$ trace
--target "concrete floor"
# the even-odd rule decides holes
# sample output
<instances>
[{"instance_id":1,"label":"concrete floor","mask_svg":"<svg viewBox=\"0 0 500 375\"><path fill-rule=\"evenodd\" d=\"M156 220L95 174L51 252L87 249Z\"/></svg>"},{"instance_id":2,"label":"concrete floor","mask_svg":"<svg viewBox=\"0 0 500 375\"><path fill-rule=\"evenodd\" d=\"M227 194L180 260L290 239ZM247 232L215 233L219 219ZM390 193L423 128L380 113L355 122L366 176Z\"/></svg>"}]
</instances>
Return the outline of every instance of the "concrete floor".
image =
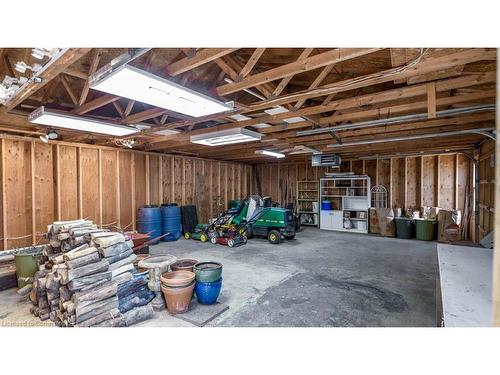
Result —
<instances>
[{"instance_id":1,"label":"concrete floor","mask_svg":"<svg viewBox=\"0 0 500 375\"><path fill-rule=\"evenodd\" d=\"M307 228L297 234L295 240L272 246L264 239L252 239L244 246L233 248L181 239L177 242L163 243L150 247L150 254L170 254L180 257L196 258L201 261L213 260L223 263L223 288L219 301L229 305L229 309L209 323L208 326L317 327L339 326L346 327L368 327L436 326L436 311L435 295L437 264L436 243L336 232L323 231L313 228ZM16 296L14 290L0 292L0 322L33 319L29 314L29 305ZM162 311L155 319L139 324L143 326L193 326L191 324Z\"/></svg>"}]
</instances>

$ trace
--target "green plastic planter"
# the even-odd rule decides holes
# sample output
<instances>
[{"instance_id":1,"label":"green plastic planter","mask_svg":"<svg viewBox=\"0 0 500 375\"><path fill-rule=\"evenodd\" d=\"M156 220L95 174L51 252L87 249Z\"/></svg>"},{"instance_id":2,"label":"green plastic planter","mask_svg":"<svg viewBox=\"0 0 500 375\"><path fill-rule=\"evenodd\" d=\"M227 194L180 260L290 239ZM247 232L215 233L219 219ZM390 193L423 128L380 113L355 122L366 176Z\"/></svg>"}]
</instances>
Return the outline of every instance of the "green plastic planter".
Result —
<instances>
[{"instance_id":1,"label":"green plastic planter","mask_svg":"<svg viewBox=\"0 0 500 375\"><path fill-rule=\"evenodd\" d=\"M416 225L416 239L426 241L431 241L435 240L436 236L436 221L434 220L422 219L417 219L416 221L415 219Z\"/></svg>"},{"instance_id":2,"label":"green plastic planter","mask_svg":"<svg viewBox=\"0 0 500 375\"><path fill-rule=\"evenodd\" d=\"M401 217L396 217L398 218L395 218L397 234L397 237L403 239L410 239L415 237L415 221L412 219L405 218Z\"/></svg>"},{"instance_id":3,"label":"green plastic planter","mask_svg":"<svg viewBox=\"0 0 500 375\"><path fill-rule=\"evenodd\" d=\"M196 277L196 282L214 282L220 279L222 274L222 264L217 262L201 262L194 265L194 270Z\"/></svg>"},{"instance_id":4,"label":"green plastic planter","mask_svg":"<svg viewBox=\"0 0 500 375\"><path fill-rule=\"evenodd\" d=\"M15 258L16 273L17 279L18 288L21 288L30 283L33 283L26 279L33 278L35 274L39 269L39 261L40 255L31 253L21 253L17 254L14 254Z\"/></svg>"}]
</instances>

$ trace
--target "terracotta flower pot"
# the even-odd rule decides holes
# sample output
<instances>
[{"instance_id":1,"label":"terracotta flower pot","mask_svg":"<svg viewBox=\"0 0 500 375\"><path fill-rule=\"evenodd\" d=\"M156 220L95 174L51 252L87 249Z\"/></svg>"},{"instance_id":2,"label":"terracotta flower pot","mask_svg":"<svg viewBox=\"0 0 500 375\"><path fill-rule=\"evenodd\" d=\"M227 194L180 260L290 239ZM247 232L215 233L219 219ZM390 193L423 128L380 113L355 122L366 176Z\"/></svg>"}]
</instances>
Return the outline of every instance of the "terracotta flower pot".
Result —
<instances>
[{"instance_id":1,"label":"terracotta flower pot","mask_svg":"<svg viewBox=\"0 0 500 375\"><path fill-rule=\"evenodd\" d=\"M170 266L171 270L173 271L177 271L181 270L193 272L194 265L198 263L199 261L195 259L190 259L184 258L186 259L179 259Z\"/></svg>"},{"instance_id":2,"label":"terracotta flower pot","mask_svg":"<svg viewBox=\"0 0 500 375\"><path fill-rule=\"evenodd\" d=\"M165 287L162 283L161 289L165 298L168 312L171 314L179 314L187 312L189 308L190 302L192 298L195 285L194 280L190 285L183 287L179 287L175 288Z\"/></svg>"},{"instance_id":3,"label":"terracotta flower pot","mask_svg":"<svg viewBox=\"0 0 500 375\"><path fill-rule=\"evenodd\" d=\"M168 272L163 274L160 279L162 286L169 287L179 287L186 286L191 284L195 278L195 273L188 271L174 271Z\"/></svg>"}]
</instances>

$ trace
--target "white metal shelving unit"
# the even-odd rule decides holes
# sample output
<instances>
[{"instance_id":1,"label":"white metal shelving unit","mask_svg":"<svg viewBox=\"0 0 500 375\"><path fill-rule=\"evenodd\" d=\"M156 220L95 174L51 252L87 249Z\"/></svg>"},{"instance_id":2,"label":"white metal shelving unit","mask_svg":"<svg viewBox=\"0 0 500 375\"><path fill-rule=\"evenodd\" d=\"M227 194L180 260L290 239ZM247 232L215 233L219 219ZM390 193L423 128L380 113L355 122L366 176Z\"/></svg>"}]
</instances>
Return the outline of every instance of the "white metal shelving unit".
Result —
<instances>
[{"instance_id":1,"label":"white metal shelving unit","mask_svg":"<svg viewBox=\"0 0 500 375\"><path fill-rule=\"evenodd\" d=\"M370 177L364 175L360 176L325 177L320 179L320 197L319 201L320 217L320 229L359 233L368 233L369 211L371 199ZM320 203L325 200L332 201L332 210L323 210ZM345 228L344 223L344 219L349 219L352 225L352 229Z\"/></svg>"}]
</instances>

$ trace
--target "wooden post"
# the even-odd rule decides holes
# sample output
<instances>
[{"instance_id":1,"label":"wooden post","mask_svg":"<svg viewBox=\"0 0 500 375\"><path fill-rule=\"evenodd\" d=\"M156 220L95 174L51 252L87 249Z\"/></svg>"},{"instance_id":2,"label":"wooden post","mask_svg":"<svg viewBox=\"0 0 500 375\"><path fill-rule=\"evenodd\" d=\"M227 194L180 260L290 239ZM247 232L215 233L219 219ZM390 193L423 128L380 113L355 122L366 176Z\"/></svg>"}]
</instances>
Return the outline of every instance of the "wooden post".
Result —
<instances>
[{"instance_id":1,"label":"wooden post","mask_svg":"<svg viewBox=\"0 0 500 375\"><path fill-rule=\"evenodd\" d=\"M435 187L436 185L436 206L439 207L440 205L440 187L439 189L440 183L440 164L441 158L439 154L437 157L437 173Z\"/></svg>"},{"instance_id":2,"label":"wooden post","mask_svg":"<svg viewBox=\"0 0 500 375\"><path fill-rule=\"evenodd\" d=\"M159 157L158 166L159 170L158 171L158 175L159 193L159 205L161 206L162 203L164 203L163 198L163 175L162 170L163 160L163 156L160 155Z\"/></svg>"},{"instance_id":3,"label":"wooden post","mask_svg":"<svg viewBox=\"0 0 500 375\"><path fill-rule=\"evenodd\" d=\"M56 192L57 214L57 220L60 221L62 216L61 213L61 188L60 167L60 148L59 144L60 143L56 144Z\"/></svg>"},{"instance_id":4,"label":"wooden post","mask_svg":"<svg viewBox=\"0 0 500 375\"><path fill-rule=\"evenodd\" d=\"M98 191L99 197L99 226L102 227L103 221L103 207L102 186L102 151L100 148L98 151L98 187L99 193Z\"/></svg>"},{"instance_id":5,"label":"wooden post","mask_svg":"<svg viewBox=\"0 0 500 375\"><path fill-rule=\"evenodd\" d=\"M436 118L436 86L435 82L430 82L428 83L427 84L427 96L428 114L428 118L431 119Z\"/></svg>"},{"instance_id":6,"label":"wooden post","mask_svg":"<svg viewBox=\"0 0 500 375\"><path fill-rule=\"evenodd\" d=\"M35 190L35 143L30 141L31 151L30 149L31 155L31 198L32 218L32 244L35 245L36 243L36 213Z\"/></svg>"},{"instance_id":7,"label":"wooden post","mask_svg":"<svg viewBox=\"0 0 500 375\"><path fill-rule=\"evenodd\" d=\"M117 159L116 166L116 205L117 223L117 227L121 229L121 209L120 204L121 206L120 181L120 151L116 151L116 161Z\"/></svg>"},{"instance_id":8,"label":"wooden post","mask_svg":"<svg viewBox=\"0 0 500 375\"><path fill-rule=\"evenodd\" d=\"M393 158L390 158L390 183L390 195L389 204L389 208L392 208L393 196L393 185L394 187L393 178L393 167L392 169L393 162Z\"/></svg>"},{"instance_id":9,"label":"wooden post","mask_svg":"<svg viewBox=\"0 0 500 375\"><path fill-rule=\"evenodd\" d=\"M500 216L497 208L494 218L494 243L496 244L494 248L493 269L493 326L500 327L500 229ZM497 137L495 143L495 206L499 208L500 196L500 140L498 136L500 129L500 118L497 113L496 120L496 125ZM500 98L498 94L496 100L498 109L500 105ZM498 93L499 84L497 79L497 93Z\"/></svg>"},{"instance_id":10,"label":"wooden post","mask_svg":"<svg viewBox=\"0 0 500 375\"><path fill-rule=\"evenodd\" d=\"M146 204L149 205L150 203L150 180L149 161L149 154L146 154L145 159L145 164L146 164L145 168L146 168L145 173L146 195Z\"/></svg>"},{"instance_id":11,"label":"wooden post","mask_svg":"<svg viewBox=\"0 0 500 375\"><path fill-rule=\"evenodd\" d=\"M132 209L132 230L136 230L136 211L135 190L136 183L135 166L135 153L132 153L131 158L131 197L132 203L131 201Z\"/></svg>"},{"instance_id":12,"label":"wooden post","mask_svg":"<svg viewBox=\"0 0 500 375\"><path fill-rule=\"evenodd\" d=\"M169 159L171 159L170 180L171 178L171 202L174 202L175 200L175 189L174 184L175 178L175 174L174 170L175 166L174 158L173 156Z\"/></svg>"},{"instance_id":13,"label":"wooden post","mask_svg":"<svg viewBox=\"0 0 500 375\"><path fill-rule=\"evenodd\" d=\"M424 187L423 180L423 171L424 171L423 167L424 161L423 163L424 156L421 156L420 159L420 207L423 207L423 185Z\"/></svg>"},{"instance_id":14,"label":"wooden post","mask_svg":"<svg viewBox=\"0 0 500 375\"><path fill-rule=\"evenodd\" d=\"M77 147L77 171L78 193L78 212L79 218L83 218L83 183L82 179L81 158L81 147Z\"/></svg>"},{"instance_id":15,"label":"wooden post","mask_svg":"<svg viewBox=\"0 0 500 375\"><path fill-rule=\"evenodd\" d=\"M1 153L2 161L1 165L2 169L2 215L3 237L3 248L5 251L8 247L7 238L8 237L7 230L7 209L6 204L7 200L6 187L6 182L5 159L5 141L2 137L1 142Z\"/></svg>"}]
</instances>

